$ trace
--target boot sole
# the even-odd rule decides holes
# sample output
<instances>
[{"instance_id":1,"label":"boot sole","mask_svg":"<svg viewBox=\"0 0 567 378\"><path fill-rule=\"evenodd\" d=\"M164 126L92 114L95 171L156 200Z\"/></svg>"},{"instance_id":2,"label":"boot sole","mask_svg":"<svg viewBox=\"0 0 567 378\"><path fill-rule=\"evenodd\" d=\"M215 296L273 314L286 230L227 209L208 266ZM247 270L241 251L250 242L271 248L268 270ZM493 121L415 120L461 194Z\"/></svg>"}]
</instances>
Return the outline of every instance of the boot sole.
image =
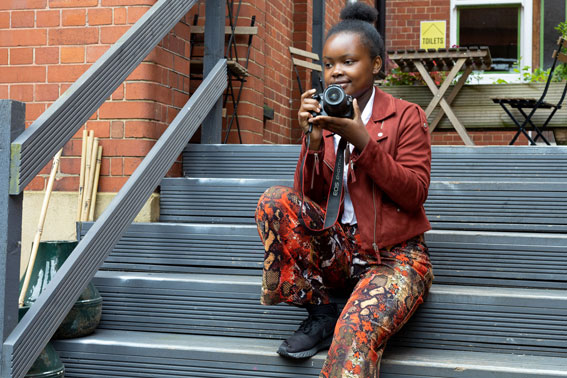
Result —
<instances>
[{"instance_id":1,"label":"boot sole","mask_svg":"<svg viewBox=\"0 0 567 378\"><path fill-rule=\"evenodd\" d=\"M311 357L321 350L329 348L332 342L333 334L332 334L310 349L304 351L292 352L288 352L284 346L280 346L277 352L280 356L293 359L303 359Z\"/></svg>"}]
</instances>

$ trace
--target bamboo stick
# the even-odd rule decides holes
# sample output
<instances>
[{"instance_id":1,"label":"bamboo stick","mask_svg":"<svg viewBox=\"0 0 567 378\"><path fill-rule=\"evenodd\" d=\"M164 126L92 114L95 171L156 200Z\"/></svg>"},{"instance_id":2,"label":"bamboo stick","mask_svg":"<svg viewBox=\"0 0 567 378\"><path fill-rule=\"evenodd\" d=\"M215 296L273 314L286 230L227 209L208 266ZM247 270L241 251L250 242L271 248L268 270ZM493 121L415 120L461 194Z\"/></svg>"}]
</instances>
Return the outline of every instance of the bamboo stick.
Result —
<instances>
[{"instance_id":1,"label":"bamboo stick","mask_svg":"<svg viewBox=\"0 0 567 378\"><path fill-rule=\"evenodd\" d=\"M82 144L81 159L80 174L80 178L78 192L77 216L76 221L80 221L81 217L83 198L85 175L86 155L87 143L88 133L86 129L83 132Z\"/></svg>"},{"instance_id":2,"label":"bamboo stick","mask_svg":"<svg viewBox=\"0 0 567 378\"><path fill-rule=\"evenodd\" d=\"M53 186L60 162L60 160L63 150L61 149L54 157L50 174L39 218L38 225L32 246L32 250L28 264L24 280L19 297L19 305L20 307L24 305L25 295L28 289L31 278L31 275L35 262L39 245L43 231L45 220Z\"/></svg>"},{"instance_id":3,"label":"bamboo stick","mask_svg":"<svg viewBox=\"0 0 567 378\"><path fill-rule=\"evenodd\" d=\"M88 178L90 177L92 149L94 141L94 131L90 130L88 138L85 159L85 177L83 185L83 191L81 207L81 216L80 221L83 217L84 208L86 200L86 189L88 182Z\"/></svg>"},{"instance_id":4,"label":"bamboo stick","mask_svg":"<svg viewBox=\"0 0 567 378\"><path fill-rule=\"evenodd\" d=\"M94 221L94 217L96 202L96 198L98 191L98 185L99 181L101 164L102 154L102 146L99 146L98 149L95 172L93 183L92 194L91 200L88 221Z\"/></svg>"},{"instance_id":5,"label":"bamboo stick","mask_svg":"<svg viewBox=\"0 0 567 378\"><path fill-rule=\"evenodd\" d=\"M90 167L88 176L86 178L87 182L86 186L85 197L83 204L81 219L82 222L87 221L89 214L92 193L93 187L93 182L95 173L97 153L98 150L99 138L94 138L93 145L91 149L90 161L89 163Z\"/></svg>"}]
</instances>

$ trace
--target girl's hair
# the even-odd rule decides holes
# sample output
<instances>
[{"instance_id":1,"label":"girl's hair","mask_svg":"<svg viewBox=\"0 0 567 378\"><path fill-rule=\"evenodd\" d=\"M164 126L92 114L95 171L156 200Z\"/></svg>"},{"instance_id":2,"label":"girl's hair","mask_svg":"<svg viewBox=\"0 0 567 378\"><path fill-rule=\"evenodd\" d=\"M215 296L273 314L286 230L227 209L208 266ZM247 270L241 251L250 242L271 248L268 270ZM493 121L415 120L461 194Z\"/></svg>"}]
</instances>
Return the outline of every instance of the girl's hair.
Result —
<instances>
[{"instance_id":1,"label":"girl's hair","mask_svg":"<svg viewBox=\"0 0 567 378\"><path fill-rule=\"evenodd\" d=\"M340 14L341 21L330 29L327 35L327 39L335 34L343 32L358 34L360 36L362 44L367 48L372 59L383 54L384 50L384 43L382 38L374 26L378 15L378 11L367 4L360 2L350 4L343 8Z\"/></svg>"}]
</instances>

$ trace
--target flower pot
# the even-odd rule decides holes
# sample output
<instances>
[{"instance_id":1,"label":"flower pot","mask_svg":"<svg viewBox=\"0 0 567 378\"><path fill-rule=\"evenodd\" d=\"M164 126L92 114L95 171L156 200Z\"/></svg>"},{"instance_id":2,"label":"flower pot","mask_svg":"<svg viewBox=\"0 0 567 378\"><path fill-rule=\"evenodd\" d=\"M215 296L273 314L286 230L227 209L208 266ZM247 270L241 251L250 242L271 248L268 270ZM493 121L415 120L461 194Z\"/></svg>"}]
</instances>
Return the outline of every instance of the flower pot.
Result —
<instances>
[{"instance_id":1,"label":"flower pot","mask_svg":"<svg viewBox=\"0 0 567 378\"><path fill-rule=\"evenodd\" d=\"M25 376L27 378L59 378L64 377L64 366L50 341L42 351L28 372ZM19 320L23 317L28 310L29 306L19 307Z\"/></svg>"},{"instance_id":2,"label":"flower pot","mask_svg":"<svg viewBox=\"0 0 567 378\"><path fill-rule=\"evenodd\" d=\"M24 299L24 305L29 306L36 300L74 249L78 243L75 241L45 241L40 242L36 259L32 273L30 283ZM54 335L54 338L72 338L85 336L93 332L99 324L102 312L102 298L95 286L90 282L59 327Z\"/></svg>"}]
</instances>

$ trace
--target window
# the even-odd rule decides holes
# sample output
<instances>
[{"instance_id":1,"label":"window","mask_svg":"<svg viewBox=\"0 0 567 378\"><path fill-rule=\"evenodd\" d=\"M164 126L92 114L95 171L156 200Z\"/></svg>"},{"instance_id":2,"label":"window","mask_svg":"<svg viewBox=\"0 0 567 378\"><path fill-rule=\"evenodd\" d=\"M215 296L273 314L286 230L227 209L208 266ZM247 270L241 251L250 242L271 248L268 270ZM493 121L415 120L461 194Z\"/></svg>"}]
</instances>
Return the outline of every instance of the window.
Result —
<instances>
[{"instance_id":1,"label":"window","mask_svg":"<svg viewBox=\"0 0 567 378\"><path fill-rule=\"evenodd\" d=\"M491 83L498 78L504 78L508 81L520 80L520 75L513 70L517 61L520 67L531 66L532 56L532 0L451 0L450 44L461 46L488 46L493 60L493 65L490 71L485 71L481 76L484 83Z\"/></svg>"},{"instance_id":2,"label":"window","mask_svg":"<svg viewBox=\"0 0 567 378\"><path fill-rule=\"evenodd\" d=\"M492 66L490 71L512 71L514 65L520 57L519 50L519 16L520 10L518 6L496 6L491 8L465 7L458 8L458 45L463 47L476 46L488 46L492 57Z\"/></svg>"}]
</instances>

